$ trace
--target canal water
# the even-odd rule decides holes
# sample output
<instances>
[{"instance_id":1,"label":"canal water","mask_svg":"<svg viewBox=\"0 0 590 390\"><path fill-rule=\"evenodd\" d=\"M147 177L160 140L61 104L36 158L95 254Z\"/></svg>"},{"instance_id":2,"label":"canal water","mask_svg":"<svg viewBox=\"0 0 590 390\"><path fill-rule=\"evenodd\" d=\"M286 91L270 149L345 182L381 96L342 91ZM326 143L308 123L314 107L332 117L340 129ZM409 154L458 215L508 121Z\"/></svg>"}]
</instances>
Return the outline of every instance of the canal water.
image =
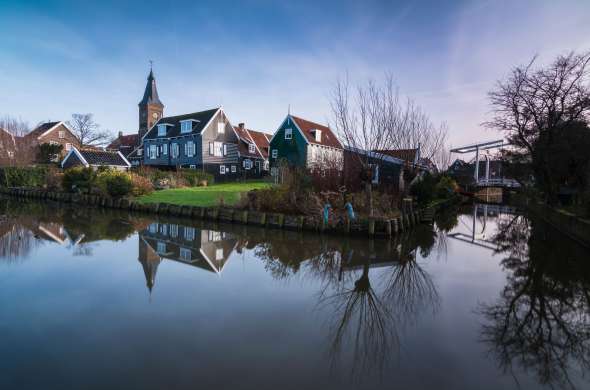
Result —
<instances>
[{"instance_id":1,"label":"canal water","mask_svg":"<svg viewBox=\"0 0 590 390\"><path fill-rule=\"evenodd\" d=\"M529 219L510 208L480 205L438 213L435 226L421 226L393 240L372 240L207 223L109 211L0 198L0 389L208 389L485 389L590 388L590 253L539 221Z\"/></svg>"}]
</instances>

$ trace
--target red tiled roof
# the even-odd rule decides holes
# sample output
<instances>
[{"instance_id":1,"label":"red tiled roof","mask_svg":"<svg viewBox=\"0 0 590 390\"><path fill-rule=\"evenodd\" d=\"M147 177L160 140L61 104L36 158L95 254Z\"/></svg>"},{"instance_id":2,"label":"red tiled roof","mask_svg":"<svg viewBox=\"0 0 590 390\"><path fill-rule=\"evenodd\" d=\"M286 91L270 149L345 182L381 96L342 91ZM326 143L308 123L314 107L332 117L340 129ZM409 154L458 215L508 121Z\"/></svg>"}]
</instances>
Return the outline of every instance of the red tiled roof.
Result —
<instances>
[{"instance_id":1,"label":"red tiled roof","mask_svg":"<svg viewBox=\"0 0 590 390\"><path fill-rule=\"evenodd\" d=\"M398 149L394 150L374 150L374 152L386 155L407 161L408 162L413 163L416 161L416 157L418 149Z\"/></svg>"},{"instance_id":2,"label":"red tiled roof","mask_svg":"<svg viewBox=\"0 0 590 390\"><path fill-rule=\"evenodd\" d=\"M139 135L137 134L131 134L129 135L124 135L120 136L111 142L112 143L107 146L107 149L117 149L122 146L125 147L135 147L137 144Z\"/></svg>"},{"instance_id":3,"label":"red tiled roof","mask_svg":"<svg viewBox=\"0 0 590 390\"><path fill-rule=\"evenodd\" d=\"M259 157L268 158L268 148L269 144L267 134L262 132L257 131L238 126L234 126L234 130L240 139L249 144L255 144L258 150L254 153L250 153L248 149L244 148L241 153L247 156L255 157Z\"/></svg>"},{"instance_id":4,"label":"red tiled roof","mask_svg":"<svg viewBox=\"0 0 590 390\"><path fill-rule=\"evenodd\" d=\"M291 117L296 124L310 143L341 149L343 149L342 145L332 131L326 126L322 125L291 115ZM317 143L313 130L317 129L321 131L321 141Z\"/></svg>"}]
</instances>

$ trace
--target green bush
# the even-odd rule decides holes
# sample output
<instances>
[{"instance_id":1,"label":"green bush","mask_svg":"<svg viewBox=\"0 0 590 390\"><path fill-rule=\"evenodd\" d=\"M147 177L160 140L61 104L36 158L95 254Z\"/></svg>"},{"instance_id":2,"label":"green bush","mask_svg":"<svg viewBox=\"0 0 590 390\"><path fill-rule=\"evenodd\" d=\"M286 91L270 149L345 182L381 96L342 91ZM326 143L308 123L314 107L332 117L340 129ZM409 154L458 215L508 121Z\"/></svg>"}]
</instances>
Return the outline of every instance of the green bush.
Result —
<instances>
[{"instance_id":1,"label":"green bush","mask_svg":"<svg viewBox=\"0 0 590 390\"><path fill-rule=\"evenodd\" d=\"M47 173L47 167L5 167L0 169L0 185L8 187L40 187L44 186Z\"/></svg>"},{"instance_id":2,"label":"green bush","mask_svg":"<svg viewBox=\"0 0 590 390\"><path fill-rule=\"evenodd\" d=\"M95 184L97 176L96 175L92 168L79 167L75 167L66 170L63 175L62 186L65 191L72 192L77 192L88 193L92 189Z\"/></svg>"},{"instance_id":3,"label":"green bush","mask_svg":"<svg viewBox=\"0 0 590 390\"><path fill-rule=\"evenodd\" d=\"M437 182L435 177L429 173L425 173L421 178L417 179L417 181L413 183L410 189L410 192L412 196L416 197L419 204L428 204L434 199Z\"/></svg>"},{"instance_id":4,"label":"green bush","mask_svg":"<svg viewBox=\"0 0 590 390\"><path fill-rule=\"evenodd\" d=\"M107 178L106 183L106 188L109 195L113 197L120 197L128 195L132 192L133 186L132 180L128 174L123 173L118 175L113 175Z\"/></svg>"},{"instance_id":5,"label":"green bush","mask_svg":"<svg viewBox=\"0 0 590 390\"><path fill-rule=\"evenodd\" d=\"M455 192L457 185L454 180L447 176L441 176L438 182L435 187L436 195L437 199L448 199L452 197Z\"/></svg>"},{"instance_id":6,"label":"green bush","mask_svg":"<svg viewBox=\"0 0 590 390\"><path fill-rule=\"evenodd\" d=\"M201 182L205 181L209 184L213 184L213 175L201 171L188 169L183 169L178 172L190 187L199 186Z\"/></svg>"}]
</instances>

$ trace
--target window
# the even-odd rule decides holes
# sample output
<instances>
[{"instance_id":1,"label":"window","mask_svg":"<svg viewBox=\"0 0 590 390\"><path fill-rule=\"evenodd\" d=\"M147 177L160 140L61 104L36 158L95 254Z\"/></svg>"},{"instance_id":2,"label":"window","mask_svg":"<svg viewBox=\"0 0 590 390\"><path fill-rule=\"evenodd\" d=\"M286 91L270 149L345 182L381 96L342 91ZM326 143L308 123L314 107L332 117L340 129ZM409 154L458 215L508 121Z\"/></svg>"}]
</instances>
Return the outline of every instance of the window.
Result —
<instances>
[{"instance_id":1,"label":"window","mask_svg":"<svg viewBox=\"0 0 590 390\"><path fill-rule=\"evenodd\" d=\"M62 130L58 132L58 135L60 139L64 139L65 137L65 131Z\"/></svg>"},{"instance_id":2,"label":"window","mask_svg":"<svg viewBox=\"0 0 590 390\"><path fill-rule=\"evenodd\" d=\"M321 142L321 131L317 129L313 130L315 138L316 143L317 142Z\"/></svg>"},{"instance_id":3,"label":"window","mask_svg":"<svg viewBox=\"0 0 590 390\"><path fill-rule=\"evenodd\" d=\"M244 160L243 164L244 168L248 170L252 168L252 161L248 159Z\"/></svg>"},{"instance_id":4,"label":"window","mask_svg":"<svg viewBox=\"0 0 590 390\"><path fill-rule=\"evenodd\" d=\"M220 165L220 174L224 175L226 172L226 170L224 165Z\"/></svg>"},{"instance_id":5,"label":"window","mask_svg":"<svg viewBox=\"0 0 590 390\"><path fill-rule=\"evenodd\" d=\"M218 134L224 134L225 132L225 123L221 122L219 122L218 125Z\"/></svg>"},{"instance_id":6,"label":"window","mask_svg":"<svg viewBox=\"0 0 590 390\"><path fill-rule=\"evenodd\" d=\"M210 145L209 150L210 148L210 154L214 156L221 157L223 156L223 143L221 142L211 142Z\"/></svg>"},{"instance_id":7,"label":"window","mask_svg":"<svg viewBox=\"0 0 590 390\"><path fill-rule=\"evenodd\" d=\"M192 253L190 249L184 248L180 248L180 256L181 260L190 262L192 259Z\"/></svg>"},{"instance_id":8,"label":"window","mask_svg":"<svg viewBox=\"0 0 590 390\"><path fill-rule=\"evenodd\" d=\"M232 173L236 173L237 169L236 165L232 165L231 167L231 171Z\"/></svg>"},{"instance_id":9,"label":"window","mask_svg":"<svg viewBox=\"0 0 590 390\"><path fill-rule=\"evenodd\" d=\"M278 171L277 167L272 167L270 170L271 176L276 176L278 175Z\"/></svg>"},{"instance_id":10,"label":"window","mask_svg":"<svg viewBox=\"0 0 590 390\"><path fill-rule=\"evenodd\" d=\"M143 149L138 149L137 151L137 155L140 156L144 155L143 154Z\"/></svg>"},{"instance_id":11,"label":"window","mask_svg":"<svg viewBox=\"0 0 590 390\"><path fill-rule=\"evenodd\" d=\"M158 136L166 136L166 125L164 124L159 124L158 127Z\"/></svg>"},{"instance_id":12,"label":"window","mask_svg":"<svg viewBox=\"0 0 590 390\"><path fill-rule=\"evenodd\" d=\"M185 145L185 155L188 157L193 157L195 153L195 145L193 141L188 141Z\"/></svg>"},{"instance_id":13,"label":"window","mask_svg":"<svg viewBox=\"0 0 590 390\"><path fill-rule=\"evenodd\" d=\"M172 143L171 146L171 157L174 158L178 158L179 156L179 147L178 143Z\"/></svg>"},{"instance_id":14,"label":"window","mask_svg":"<svg viewBox=\"0 0 590 390\"><path fill-rule=\"evenodd\" d=\"M224 251L223 248L219 248L217 249L216 250L215 258L217 261L222 260L223 260L224 255Z\"/></svg>"},{"instance_id":15,"label":"window","mask_svg":"<svg viewBox=\"0 0 590 390\"><path fill-rule=\"evenodd\" d=\"M184 236L185 240L189 241L193 241L195 238L195 228L193 227L188 227L188 226L184 228Z\"/></svg>"},{"instance_id":16,"label":"window","mask_svg":"<svg viewBox=\"0 0 590 390\"><path fill-rule=\"evenodd\" d=\"M192 169L196 169L196 165L190 165L189 168Z\"/></svg>"},{"instance_id":17,"label":"window","mask_svg":"<svg viewBox=\"0 0 590 390\"><path fill-rule=\"evenodd\" d=\"M65 149L66 151L70 151L72 147L72 144L70 143L66 143L65 145Z\"/></svg>"},{"instance_id":18,"label":"window","mask_svg":"<svg viewBox=\"0 0 590 390\"><path fill-rule=\"evenodd\" d=\"M228 154L227 151L227 144L223 144L223 156L226 156Z\"/></svg>"},{"instance_id":19,"label":"window","mask_svg":"<svg viewBox=\"0 0 590 390\"><path fill-rule=\"evenodd\" d=\"M168 225L164 224L161 224L160 227L160 234L167 235L168 233Z\"/></svg>"},{"instance_id":20,"label":"window","mask_svg":"<svg viewBox=\"0 0 590 390\"><path fill-rule=\"evenodd\" d=\"M255 145L253 144L249 144L249 149L248 147L249 153L254 154L256 150L255 149Z\"/></svg>"},{"instance_id":21,"label":"window","mask_svg":"<svg viewBox=\"0 0 590 390\"><path fill-rule=\"evenodd\" d=\"M158 241L157 244L157 253L160 254L165 254L166 252L166 243L164 242Z\"/></svg>"},{"instance_id":22,"label":"window","mask_svg":"<svg viewBox=\"0 0 590 390\"><path fill-rule=\"evenodd\" d=\"M272 152L272 158L277 158L278 156L278 151L277 149L273 149Z\"/></svg>"},{"instance_id":23,"label":"window","mask_svg":"<svg viewBox=\"0 0 590 390\"><path fill-rule=\"evenodd\" d=\"M157 145L149 145L149 158L152 159L156 159L157 149Z\"/></svg>"},{"instance_id":24,"label":"window","mask_svg":"<svg viewBox=\"0 0 590 390\"><path fill-rule=\"evenodd\" d=\"M264 165L263 169L266 171L270 170L269 169L269 162L267 159L265 162L264 160Z\"/></svg>"},{"instance_id":25,"label":"window","mask_svg":"<svg viewBox=\"0 0 590 390\"><path fill-rule=\"evenodd\" d=\"M157 233L158 229L158 224L156 223L152 223L150 224L148 229L150 233Z\"/></svg>"},{"instance_id":26,"label":"window","mask_svg":"<svg viewBox=\"0 0 590 390\"><path fill-rule=\"evenodd\" d=\"M14 152L12 151L8 151L8 156L11 160L14 156Z\"/></svg>"},{"instance_id":27,"label":"window","mask_svg":"<svg viewBox=\"0 0 590 390\"><path fill-rule=\"evenodd\" d=\"M208 241L211 242L220 241L224 238L223 237L221 232L209 230L208 233Z\"/></svg>"},{"instance_id":28,"label":"window","mask_svg":"<svg viewBox=\"0 0 590 390\"><path fill-rule=\"evenodd\" d=\"M170 236L174 238L176 238L178 235L178 225L174 224L170 224L169 226Z\"/></svg>"},{"instance_id":29,"label":"window","mask_svg":"<svg viewBox=\"0 0 590 390\"><path fill-rule=\"evenodd\" d=\"M292 139L292 130L291 128L287 128L286 130L285 128L285 139Z\"/></svg>"},{"instance_id":30,"label":"window","mask_svg":"<svg viewBox=\"0 0 590 390\"><path fill-rule=\"evenodd\" d=\"M181 133L188 133L192 131L192 121L190 120L185 120L180 122L181 126Z\"/></svg>"}]
</instances>

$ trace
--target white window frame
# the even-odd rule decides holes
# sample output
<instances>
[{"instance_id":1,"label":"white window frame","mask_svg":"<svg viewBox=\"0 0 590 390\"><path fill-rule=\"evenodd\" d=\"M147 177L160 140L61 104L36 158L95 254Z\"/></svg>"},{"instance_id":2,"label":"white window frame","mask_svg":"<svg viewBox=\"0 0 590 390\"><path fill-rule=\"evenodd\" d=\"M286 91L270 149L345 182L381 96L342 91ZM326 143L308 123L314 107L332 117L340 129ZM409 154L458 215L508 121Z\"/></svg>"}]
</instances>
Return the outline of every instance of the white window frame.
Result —
<instances>
[{"instance_id":1,"label":"white window frame","mask_svg":"<svg viewBox=\"0 0 590 390\"><path fill-rule=\"evenodd\" d=\"M157 125L158 129L158 136L166 136L166 125L164 124L159 124Z\"/></svg>"},{"instance_id":2,"label":"white window frame","mask_svg":"<svg viewBox=\"0 0 590 390\"><path fill-rule=\"evenodd\" d=\"M8 151L7 154L8 152L8 156L10 159L14 158L14 151Z\"/></svg>"},{"instance_id":3,"label":"white window frame","mask_svg":"<svg viewBox=\"0 0 590 390\"><path fill-rule=\"evenodd\" d=\"M235 173L237 172L237 168L236 165L231 165L231 173Z\"/></svg>"},{"instance_id":4,"label":"white window frame","mask_svg":"<svg viewBox=\"0 0 590 390\"><path fill-rule=\"evenodd\" d=\"M162 149L162 155L167 155L168 153L168 144L166 143L161 145Z\"/></svg>"},{"instance_id":5,"label":"white window frame","mask_svg":"<svg viewBox=\"0 0 590 390\"><path fill-rule=\"evenodd\" d=\"M263 169L266 171L270 170L269 169L269 162L270 161L266 160L265 159Z\"/></svg>"},{"instance_id":6,"label":"white window frame","mask_svg":"<svg viewBox=\"0 0 590 390\"><path fill-rule=\"evenodd\" d=\"M72 144L70 143L66 143L65 145L65 149L66 151L70 151L72 148Z\"/></svg>"},{"instance_id":7,"label":"white window frame","mask_svg":"<svg viewBox=\"0 0 590 390\"><path fill-rule=\"evenodd\" d=\"M252 160L248 159L245 159L243 164L245 169L248 170L250 170L252 167Z\"/></svg>"},{"instance_id":8,"label":"white window frame","mask_svg":"<svg viewBox=\"0 0 590 390\"><path fill-rule=\"evenodd\" d=\"M213 143L213 156L219 157L223 157L223 149L224 144L221 142L216 141L214 142Z\"/></svg>"},{"instance_id":9,"label":"white window frame","mask_svg":"<svg viewBox=\"0 0 590 390\"><path fill-rule=\"evenodd\" d=\"M216 248L215 255L215 260L218 261L223 260L224 256L224 251L223 247L219 248Z\"/></svg>"},{"instance_id":10,"label":"white window frame","mask_svg":"<svg viewBox=\"0 0 590 390\"><path fill-rule=\"evenodd\" d=\"M181 133L188 133L192 132L192 120L182 120L184 121L180 121L181 127Z\"/></svg>"},{"instance_id":11,"label":"white window frame","mask_svg":"<svg viewBox=\"0 0 590 390\"><path fill-rule=\"evenodd\" d=\"M193 227L185 226L184 229L184 239L187 241L194 241L195 237L195 228Z\"/></svg>"},{"instance_id":12,"label":"white window frame","mask_svg":"<svg viewBox=\"0 0 590 390\"><path fill-rule=\"evenodd\" d=\"M174 224L170 224L169 227L169 232L171 237L176 238L178 235L178 225Z\"/></svg>"},{"instance_id":13,"label":"white window frame","mask_svg":"<svg viewBox=\"0 0 590 390\"><path fill-rule=\"evenodd\" d=\"M217 125L217 133L220 134L225 134L225 123L223 122L219 122Z\"/></svg>"},{"instance_id":14,"label":"white window frame","mask_svg":"<svg viewBox=\"0 0 590 390\"><path fill-rule=\"evenodd\" d=\"M288 140L292 139L292 128L286 128L284 133L284 137L287 141Z\"/></svg>"},{"instance_id":15,"label":"white window frame","mask_svg":"<svg viewBox=\"0 0 590 390\"><path fill-rule=\"evenodd\" d=\"M248 149L249 153L254 154L256 152L256 148L254 144L249 144Z\"/></svg>"},{"instance_id":16,"label":"white window frame","mask_svg":"<svg viewBox=\"0 0 590 390\"><path fill-rule=\"evenodd\" d=\"M151 223L148 228L149 232L153 234L157 233L158 229L158 223Z\"/></svg>"},{"instance_id":17,"label":"white window frame","mask_svg":"<svg viewBox=\"0 0 590 390\"><path fill-rule=\"evenodd\" d=\"M157 146L158 145L152 144L150 145L149 146L148 152L149 154L149 159L156 159L157 157Z\"/></svg>"},{"instance_id":18,"label":"white window frame","mask_svg":"<svg viewBox=\"0 0 590 390\"><path fill-rule=\"evenodd\" d=\"M221 175L225 175L226 171L226 170L224 165L220 165L220 173Z\"/></svg>"},{"instance_id":19,"label":"white window frame","mask_svg":"<svg viewBox=\"0 0 590 390\"><path fill-rule=\"evenodd\" d=\"M228 147L227 144L223 144L223 148L222 153L223 151L223 156L227 156L228 153L227 152Z\"/></svg>"},{"instance_id":20,"label":"white window frame","mask_svg":"<svg viewBox=\"0 0 590 390\"><path fill-rule=\"evenodd\" d=\"M188 157L194 157L195 153L195 143L192 141L188 141L185 145L185 155Z\"/></svg>"},{"instance_id":21,"label":"white window frame","mask_svg":"<svg viewBox=\"0 0 590 390\"><path fill-rule=\"evenodd\" d=\"M278 149L272 149L271 153L271 157L276 159L277 157L278 159Z\"/></svg>"},{"instance_id":22,"label":"white window frame","mask_svg":"<svg viewBox=\"0 0 590 390\"><path fill-rule=\"evenodd\" d=\"M171 145L171 157L175 159L176 159L179 157L180 151L178 143L174 142Z\"/></svg>"},{"instance_id":23,"label":"white window frame","mask_svg":"<svg viewBox=\"0 0 590 390\"><path fill-rule=\"evenodd\" d=\"M190 262L191 260L192 262L192 252L190 249L184 248L181 247L179 253L181 260Z\"/></svg>"},{"instance_id":24,"label":"white window frame","mask_svg":"<svg viewBox=\"0 0 590 390\"><path fill-rule=\"evenodd\" d=\"M58 133L58 137L61 139L64 139L65 137L65 132L64 130L60 130Z\"/></svg>"},{"instance_id":25,"label":"white window frame","mask_svg":"<svg viewBox=\"0 0 590 390\"><path fill-rule=\"evenodd\" d=\"M196 165L191 164L189 167L191 169L196 169Z\"/></svg>"},{"instance_id":26,"label":"white window frame","mask_svg":"<svg viewBox=\"0 0 590 390\"><path fill-rule=\"evenodd\" d=\"M158 241L157 244L157 253L160 254L165 254L166 252L166 243L162 241Z\"/></svg>"}]
</instances>

